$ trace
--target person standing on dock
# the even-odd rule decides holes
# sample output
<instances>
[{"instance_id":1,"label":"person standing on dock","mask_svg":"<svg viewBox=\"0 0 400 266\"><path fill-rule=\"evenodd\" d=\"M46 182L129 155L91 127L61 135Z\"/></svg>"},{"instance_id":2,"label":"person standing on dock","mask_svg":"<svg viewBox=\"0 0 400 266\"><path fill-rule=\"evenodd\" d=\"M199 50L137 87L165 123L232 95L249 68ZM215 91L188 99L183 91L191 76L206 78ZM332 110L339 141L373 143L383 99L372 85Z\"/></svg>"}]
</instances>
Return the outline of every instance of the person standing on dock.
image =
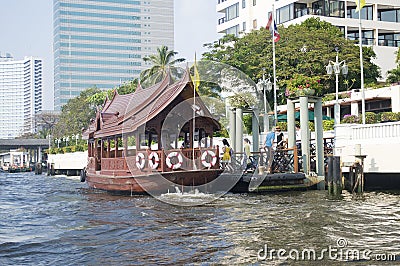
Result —
<instances>
[{"instance_id":1,"label":"person standing on dock","mask_svg":"<svg viewBox=\"0 0 400 266\"><path fill-rule=\"evenodd\" d=\"M248 138L244 138L244 153L242 165L243 169L247 170L247 166L249 162L250 164L251 149L250 145L251 143L249 139Z\"/></svg>"},{"instance_id":2,"label":"person standing on dock","mask_svg":"<svg viewBox=\"0 0 400 266\"><path fill-rule=\"evenodd\" d=\"M275 132L276 128L274 126L271 131L267 133L266 138L264 145L264 148L266 152L266 157L267 171L270 173L272 169L271 169L273 158L273 145L275 138Z\"/></svg>"},{"instance_id":3,"label":"person standing on dock","mask_svg":"<svg viewBox=\"0 0 400 266\"><path fill-rule=\"evenodd\" d=\"M222 160L221 158L222 167L225 168L229 168L229 164L231 160L231 155L233 150L232 149L229 144L229 142L225 139L222 140L223 145L222 149L223 153Z\"/></svg>"},{"instance_id":4,"label":"person standing on dock","mask_svg":"<svg viewBox=\"0 0 400 266\"><path fill-rule=\"evenodd\" d=\"M276 132L277 142L277 148L279 149L283 149L284 147L284 135L279 126L276 126L276 130L277 134Z\"/></svg>"}]
</instances>

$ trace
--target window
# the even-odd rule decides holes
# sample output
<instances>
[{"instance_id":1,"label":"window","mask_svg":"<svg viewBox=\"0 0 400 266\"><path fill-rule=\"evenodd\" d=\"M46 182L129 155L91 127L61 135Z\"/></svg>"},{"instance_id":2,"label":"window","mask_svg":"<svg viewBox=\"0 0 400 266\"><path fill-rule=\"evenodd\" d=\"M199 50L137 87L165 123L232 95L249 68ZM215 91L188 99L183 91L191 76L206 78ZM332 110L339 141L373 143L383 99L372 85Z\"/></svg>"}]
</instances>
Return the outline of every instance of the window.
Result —
<instances>
[{"instance_id":1,"label":"window","mask_svg":"<svg viewBox=\"0 0 400 266\"><path fill-rule=\"evenodd\" d=\"M246 22L243 22L242 25L242 30L243 32L246 31Z\"/></svg>"},{"instance_id":2,"label":"window","mask_svg":"<svg viewBox=\"0 0 400 266\"><path fill-rule=\"evenodd\" d=\"M257 0L253 0L253 5L254 7L257 3L256 4Z\"/></svg>"},{"instance_id":3,"label":"window","mask_svg":"<svg viewBox=\"0 0 400 266\"><path fill-rule=\"evenodd\" d=\"M276 11L276 22L277 24L281 24L283 23L294 19L294 6L295 5L291 4L281 8Z\"/></svg>"},{"instance_id":4,"label":"window","mask_svg":"<svg viewBox=\"0 0 400 266\"><path fill-rule=\"evenodd\" d=\"M231 6L226 9L226 21L228 21L238 17L239 16L239 12L238 3L235 4Z\"/></svg>"},{"instance_id":5,"label":"window","mask_svg":"<svg viewBox=\"0 0 400 266\"><path fill-rule=\"evenodd\" d=\"M242 8L245 8L246 6L246 0L242 0Z\"/></svg>"},{"instance_id":6,"label":"window","mask_svg":"<svg viewBox=\"0 0 400 266\"><path fill-rule=\"evenodd\" d=\"M232 35L238 36L239 29L239 25L236 25L232 27L227 29L226 32L227 36L229 34L234 34Z\"/></svg>"},{"instance_id":7,"label":"window","mask_svg":"<svg viewBox=\"0 0 400 266\"><path fill-rule=\"evenodd\" d=\"M365 7L361 9L361 19L366 20L373 20L373 11L372 6L365 6ZM348 19L349 18L359 19L358 18L359 14L356 11L356 7L348 7L347 12Z\"/></svg>"},{"instance_id":8,"label":"window","mask_svg":"<svg viewBox=\"0 0 400 266\"><path fill-rule=\"evenodd\" d=\"M370 31L362 31L362 44L365 45L373 45L374 43L373 31L372 30ZM359 32L357 31L348 31L348 39L353 40L359 40Z\"/></svg>"},{"instance_id":9,"label":"window","mask_svg":"<svg viewBox=\"0 0 400 266\"><path fill-rule=\"evenodd\" d=\"M345 9L344 8L344 2L340 1L330 1L329 4L329 16L332 17L337 17L344 18Z\"/></svg>"},{"instance_id":10,"label":"window","mask_svg":"<svg viewBox=\"0 0 400 266\"><path fill-rule=\"evenodd\" d=\"M381 46L399 47L400 47L400 34L379 34L378 39L378 45Z\"/></svg>"},{"instance_id":11,"label":"window","mask_svg":"<svg viewBox=\"0 0 400 266\"><path fill-rule=\"evenodd\" d=\"M400 22L400 11L399 9L397 10L379 10L378 13L378 19L379 21L394 22Z\"/></svg>"},{"instance_id":12,"label":"window","mask_svg":"<svg viewBox=\"0 0 400 266\"><path fill-rule=\"evenodd\" d=\"M253 29L256 29L257 27L257 19L254 19L253 22Z\"/></svg>"}]
</instances>

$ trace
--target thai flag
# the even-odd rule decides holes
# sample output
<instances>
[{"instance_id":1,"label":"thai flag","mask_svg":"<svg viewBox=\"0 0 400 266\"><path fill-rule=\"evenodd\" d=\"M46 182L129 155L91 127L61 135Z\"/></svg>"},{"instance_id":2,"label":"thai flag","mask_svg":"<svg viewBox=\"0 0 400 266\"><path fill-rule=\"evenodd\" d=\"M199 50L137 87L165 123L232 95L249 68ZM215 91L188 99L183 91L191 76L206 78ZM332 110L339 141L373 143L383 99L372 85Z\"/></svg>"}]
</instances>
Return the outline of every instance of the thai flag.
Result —
<instances>
[{"instance_id":1,"label":"thai flag","mask_svg":"<svg viewBox=\"0 0 400 266\"><path fill-rule=\"evenodd\" d=\"M269 29L273 35L273 38L274 42L278 42L280 39L280 34L278 32L277 27L275 21L273 21L272 16L272 12L269 17L268 24L267 22L266 29ZM274 26L272 29L272 21Z\"/></svg>"}]
</instances>

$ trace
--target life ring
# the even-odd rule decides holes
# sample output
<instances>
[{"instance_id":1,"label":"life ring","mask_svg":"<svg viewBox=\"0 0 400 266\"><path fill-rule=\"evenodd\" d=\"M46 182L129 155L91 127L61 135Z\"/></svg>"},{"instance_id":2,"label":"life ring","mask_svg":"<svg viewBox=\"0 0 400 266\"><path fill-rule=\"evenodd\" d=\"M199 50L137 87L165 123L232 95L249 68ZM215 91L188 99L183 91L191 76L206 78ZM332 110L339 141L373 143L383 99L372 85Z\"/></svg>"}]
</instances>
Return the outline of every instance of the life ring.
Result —
<instances>
[{"instance_id":1,"label":"life ring","mask_svg":"<svg viewBox=\"0 0 400 266\"><path fill-rule=\"evenodd\" d=\"M136 156L136 165L138 169L143 169L145 165L145 157L143 153L138 153Z\"/></svg>"},{"instance_id":2,"label":"life ring","mask_svg":"<svg viewBox=\"0 0 400 266\"><path fill-rule=\"evenodd\" d=\"M166 163L168 167L174 170L178 169L182 166L183 160L182 155L180 153L176 152L173 152L169 153L166 159ZM178 161L176 163L172 163L171 160L175 157L176 157Z\"/></svg>"},{"instance_id":3,"label":"life ring","mask_svg":"<svg viewBox=\"0 0 400 266\"><path fill-rule=\"evenodd\" d=\"M152 151L148 158L148 164L151 169L157 169L157 168L159 165L159 158L158 153L153 151L153 153ZM154 158L154 163L153 161Z\"/></svg>"},{"instance_id":4,"label":"life ring","mask_svg":"<svg viewBox=\"0 0 400 266\"><path fill-rule=\"evenodd\" d=\"M216 164L217 160L217 158L214 152L210 150L207 150L203 152L201 158L202 165L207 168L211 168L212 167ZM209 161L207 161L207 157L211 157L213 158Z\"/></svg>"}]
</instances>

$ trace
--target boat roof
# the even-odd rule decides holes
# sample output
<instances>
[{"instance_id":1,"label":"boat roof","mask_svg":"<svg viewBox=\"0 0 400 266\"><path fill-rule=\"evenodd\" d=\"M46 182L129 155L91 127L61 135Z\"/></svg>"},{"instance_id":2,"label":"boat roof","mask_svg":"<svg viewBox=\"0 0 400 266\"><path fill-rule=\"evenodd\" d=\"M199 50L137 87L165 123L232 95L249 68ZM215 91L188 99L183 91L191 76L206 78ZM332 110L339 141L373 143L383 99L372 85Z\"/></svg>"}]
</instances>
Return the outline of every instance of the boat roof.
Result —
<instances>
[{"instance_id":1,"label":"boat roof","mask_svg":"<svg viewBox=\"0 0 400 266\"><path fill-rule=\"evenodd\" d=\"M99 138L118 135L127 132L133 132L153 119L169 106L189 99L193 99L194 89L189 70L187 68L181 80L173 83L171 76L168 74L162 81L147 88L144 88L139 84L135 92L128 94L121 95L115 90L112 98L106 100L101 111L99 109L96 115L96 119L92 121L84 135L88 138ZM213 117L199 96L195 91L196 99L196 103L205 113L201 115L207 118L216 131L220 129L220 124Z\"/></svg>"}]
</instances>

